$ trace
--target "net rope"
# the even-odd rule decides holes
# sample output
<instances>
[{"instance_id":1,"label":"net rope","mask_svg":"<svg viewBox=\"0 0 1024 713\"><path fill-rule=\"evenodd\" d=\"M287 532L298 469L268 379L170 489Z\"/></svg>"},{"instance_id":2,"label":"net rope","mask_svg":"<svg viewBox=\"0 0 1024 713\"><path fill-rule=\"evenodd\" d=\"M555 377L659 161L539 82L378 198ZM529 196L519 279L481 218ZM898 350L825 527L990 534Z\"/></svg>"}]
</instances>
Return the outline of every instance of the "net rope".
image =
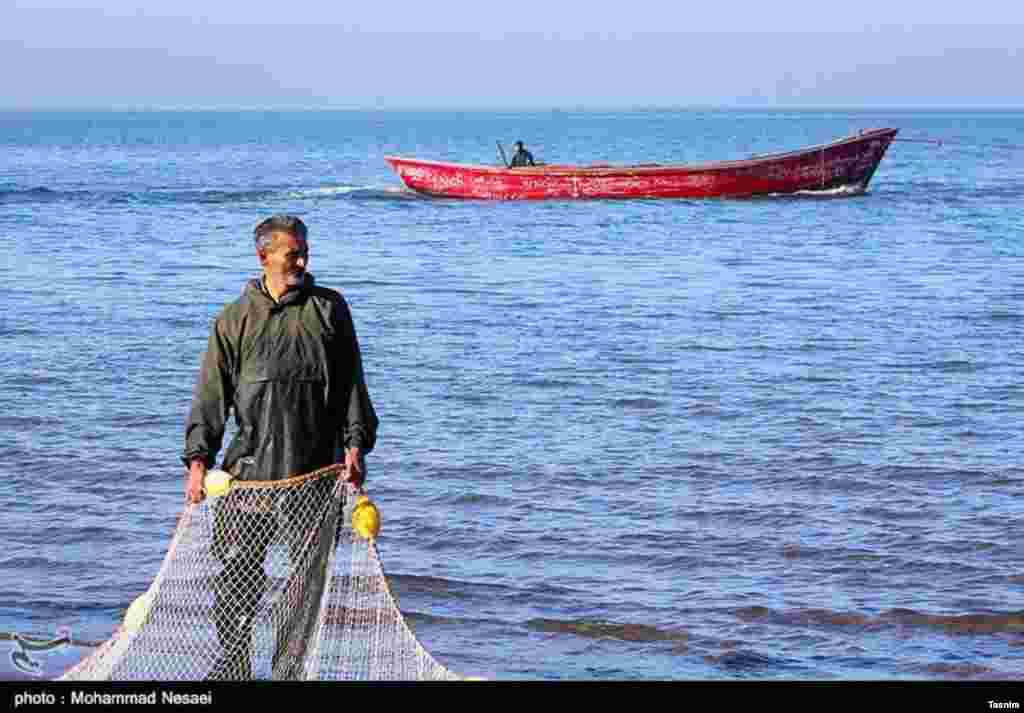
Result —
<instances>
[{"instance_id":1,"label":"net rope","mask_svg":"<svg viewBox=\"0 0 1024 713\"><path fill-rule=\"evenodd\" d=\"M362 537L351 526L357 491L338 476L344 466L336 465L288 480L233 482L229 493L187 506L180 518L161 568L148 590L131 604L120 627L89 656L67 671L59 680L460 680L426 651L404 619L384 571L375 540Z\"/></svg>"}]
</instances>

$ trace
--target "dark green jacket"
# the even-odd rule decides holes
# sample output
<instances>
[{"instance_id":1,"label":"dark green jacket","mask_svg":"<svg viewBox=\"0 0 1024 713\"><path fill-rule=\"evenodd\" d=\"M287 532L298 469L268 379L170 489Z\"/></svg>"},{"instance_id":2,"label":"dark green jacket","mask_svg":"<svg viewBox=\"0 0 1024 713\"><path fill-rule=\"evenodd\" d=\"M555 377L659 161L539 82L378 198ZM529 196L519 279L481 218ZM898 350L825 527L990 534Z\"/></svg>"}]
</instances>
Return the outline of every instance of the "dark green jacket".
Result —
<instances>
[{"instance_id":1,"label":"dark green jacket","mask_svg":"<svg viewBox=\"0 0 1024 713\"><path fill-rule=\"evenodd\" d=\"M277 304L263 288L261 279L250 280L239 299L224 308L216 319L211 332L187 422L183 460L187 463L200 456L211 468L220 449L229 412L234 410L238 431L226 451L221 468L230 470L244 457L241 480L276 480L298 475L343 460L342 447L360 447L365 454L375 446L378 421L366 388L357 338L348 305L339 292L317 286L308 272L303 286L285 294Z\"/></svg>"}]
</instances>

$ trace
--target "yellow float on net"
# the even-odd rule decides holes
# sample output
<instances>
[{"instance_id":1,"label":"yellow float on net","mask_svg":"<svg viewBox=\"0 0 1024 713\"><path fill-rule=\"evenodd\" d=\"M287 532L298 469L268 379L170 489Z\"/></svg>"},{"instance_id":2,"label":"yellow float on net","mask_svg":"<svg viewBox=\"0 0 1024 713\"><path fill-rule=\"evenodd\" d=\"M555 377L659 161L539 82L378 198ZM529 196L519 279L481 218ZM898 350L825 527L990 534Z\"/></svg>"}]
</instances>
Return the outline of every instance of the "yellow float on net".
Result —
<instances>
[{"instance_id":1,"label":"yellow float on net","mask_svg":"<svg viewBox=\"0 0 1024 713\"><path fill-rule=\"evenodd\" d=\"M153 602L153 596L152 591L148 591L136 598L128 608L125 615L123 626L129 632L134 633L138 631L148 616L151 610Z\"/></svg>"},{"instance_id":2,"label":"yellow float on net","mask_svg":"<svg viewBox=\"0 0 1024 713\"><path fill-rule=\"evenodd\" d=\"M375 539L379 534L381 526L381 520L379 512L377 508L366 495L359 495L352 513L352 524L353 528L357 534L366 539Z\"/></svg>"},{"instance_id":3,"label":"yellow float on net","mask_svg":"<svg viewBox=\"0 0 1024 713\"><path fill-rule=\"evenodd\" d=\"M213 498L219 497L226 494L230 491L232 478L230 474L222 470L214 469L207 472L204 482L204 486L207 496Z\"/></svg>"}]
</instances>

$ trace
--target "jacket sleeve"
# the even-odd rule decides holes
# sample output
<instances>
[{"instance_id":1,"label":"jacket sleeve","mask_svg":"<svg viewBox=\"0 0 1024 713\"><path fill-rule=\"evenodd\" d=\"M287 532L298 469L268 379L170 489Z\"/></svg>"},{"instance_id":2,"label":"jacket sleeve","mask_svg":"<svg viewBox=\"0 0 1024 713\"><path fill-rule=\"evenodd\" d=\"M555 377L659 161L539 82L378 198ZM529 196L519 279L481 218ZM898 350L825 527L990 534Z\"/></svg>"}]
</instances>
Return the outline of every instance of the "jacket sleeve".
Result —
<instances>
[{"instance_id":1,"label":"jacket sleeve","mask_svg":"<svg viewBox=\"0 0 1024 713\"><path fill-rule=\"evenodd\" d=\"M339 427L344 448L359 447L364 454L374 449L379 423L366 386L359 345L349 307L343 297L335 304L334 315L336 333L338 337L335 341L336 347L335 364L349 372L338 374L338 380L342 387L339 394L338 411L341 417Z\"/></svg>"},{"instance_id":2,"label":"jacket sleeve","mask_svg":"<svg viewBox=\"0 0 1024 713\"><path fill-rule=\"evenodd\" d=\"M201 367L185 429L185 446L182 459L187 467L194 458L202 458L208 467L212 467L221 447L226 423L234 397L234 367L236 355L227 331L224 317L218 317L213 326Z\"/></svg>"}]
</instances>

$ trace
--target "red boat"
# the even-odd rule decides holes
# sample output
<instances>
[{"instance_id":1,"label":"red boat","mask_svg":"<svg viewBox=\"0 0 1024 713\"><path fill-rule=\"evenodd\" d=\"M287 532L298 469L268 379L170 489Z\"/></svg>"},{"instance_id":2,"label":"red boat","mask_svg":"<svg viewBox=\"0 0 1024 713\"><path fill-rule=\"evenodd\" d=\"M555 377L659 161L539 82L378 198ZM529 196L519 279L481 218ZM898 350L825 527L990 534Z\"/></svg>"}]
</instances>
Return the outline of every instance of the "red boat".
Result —
<instances>
[{"instance_id":1,"label":"red boat","mask_svg":"<svg viewBox=\"0 0 1024 713\"><path fill-rule=\"evenodd\" d=\"M478 199L502 199L697 198L720 197L733 198L803 192L841 194L863 193L899 129L886 128L865 131L830 143L789 152L758 156L749 159L689 165L644 164L627 166L595 165L586 166L550 165L511 168L451 163L389 156L384 157L410 189L433 196Z\"/></svg>"}]
</instances>

